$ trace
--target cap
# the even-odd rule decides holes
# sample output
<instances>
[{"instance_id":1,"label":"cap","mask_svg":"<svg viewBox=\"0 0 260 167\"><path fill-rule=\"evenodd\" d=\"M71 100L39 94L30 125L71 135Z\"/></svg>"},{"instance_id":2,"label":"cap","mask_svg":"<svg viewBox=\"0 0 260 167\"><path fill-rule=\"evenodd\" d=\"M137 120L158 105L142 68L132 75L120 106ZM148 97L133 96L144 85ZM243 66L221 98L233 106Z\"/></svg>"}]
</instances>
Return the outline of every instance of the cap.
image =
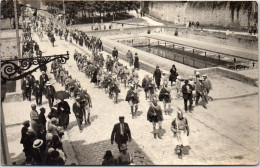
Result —
<instances>
[{"instance_id":1,"label":"cap","mask_svg":"<svg viewBox=\"0 0 260 167\"><path fill-rule=\"evenodd\" d=\"M198 72L196 72L196 75L200 75L200 73Z\"/></svg>"},{"instance_id":2,"label":"cap","mask_svg":"<svg viewBox=\"0 0 260 167\"><path fill-rule=\"evenodd\" d=\"M52 119L51 117L51 121L52 123L57 122L57 120L54 116Z\"/></svg>"},{"instance_id":3,"label":"cap","mask_svg":"<svg viewBox=\"0 0 260 167\"><path fill-rule=\"evenodd\" d=\"M124 116L119 116L119 119L124 119Z\"/></svg>"},{"instance_id":4,"label":"cap","mask_svg":"<svg viewBox=\"0 0 260 167\"><path fill-rule=\"evenodd\" d=\"M204 73L203 77L207 77L206 73L205 75Z\"/></svg>"},{"instance_id":5,"label":"cap","mask_svg":"<svg viewBox=\"0 0 260 167\"><path fill-rule=\"evenodd\" d=\"M24 120L23 125L29 125L29 120L25 121Z\"/></svg>"},{"instance_id":6,"label":"cap","mask_svg":"<svg viewBox=\"0 0 260 167\"><path fill-rule=\"evenodd\" d=\"M47 81L46 86L51 85L49 81Z\"/></svg>"},{"instance_id":7,"label":"cap","mask_svg":"<svg viewBox=\"0 0 260 167\"><path fill-rule=\"evenodd\" d=\"M201 78L199 78L199 81L203 81L203 79Z\"/></svg>"}]
</instances>

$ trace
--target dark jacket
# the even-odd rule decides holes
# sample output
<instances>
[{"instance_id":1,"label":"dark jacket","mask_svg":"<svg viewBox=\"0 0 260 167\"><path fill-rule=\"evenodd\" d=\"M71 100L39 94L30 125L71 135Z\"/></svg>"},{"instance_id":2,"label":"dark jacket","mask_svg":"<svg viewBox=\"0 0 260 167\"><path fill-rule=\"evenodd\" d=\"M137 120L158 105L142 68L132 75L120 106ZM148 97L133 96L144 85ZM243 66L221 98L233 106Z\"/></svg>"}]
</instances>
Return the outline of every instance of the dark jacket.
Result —
<instances>
[{"instance_id":1,"label":"dark jacket","mask_svg":"<svg viewBox=\"0 0 260 167\"><path fill-rule=\"evenodd\" d=\"M130 90L128 90L125 101L128 101L128 103L131 99L134 104L135 104L139 103L139 99L136 92L135 94L134 92L131 88Z\"/></svg>"},{"instance_id":2,"label":"dark jacket","mask_svg":"<svg viewBox=\"0 0 260 167\"><path fill-rule=\"evenodd\" d=\"M40 113L39 116L38 120L39 124L41 124L45 126L46 128L46 122L47 122L44 114L42 113Z\"/></svg>"},{"instance_id":3,"label":"dark jacket","mask_svg":"<svg viewBox=\"0 0 260 167\"><path fill-rule=\"evenodd\" d=\"M66 114L71 114L70 110L70 106L69 106L68 102L65 101L63 102L58 103L58 111L61 112L65 113ZM62 108L65 110L61 111L61 109Z\"/></svg>"},{"instance_id":4,"label":"dark jacket","mask_svg":"<svg viewBox=\"0 0 260 167\"><path fill-rule=\"evenodd\" d=\"M131 132L129 127L127 123L124 123L124 131L123 135L124 133L123 137L120 133L120 123L116 123L118 124L115 124L111 135L111 142L114 141L117 143L117 144L123 142L121 143L127 142L130 138L131 140Z\"/></svg>"},{"instance_id":5,"label":"dark jacket","mask_svg":"<svg viewBox=\"0 0 260 167\"><path fill-rule=\"evenodd\" d=\"M151 122L155 122L162 121L163 119L162 110L160 106L159 105L157 106L150 106L148 110L147 116L147 120Z\"/></svg>"},{"instance_id":6,"label":"dark jacket","mask_svg":"<svg viewBox=\"0 0 260 167\"><path fill-rule=\"evenodd\" d=\"M56 92L54 87L52 85L48 85L50 86L47 86L46 91L46 96L47 98L52 97L53 97Z\"/></svg>"},{"instance_id":7,"label":"dark jacket","mask_svg":"<svg viewBox=\"0 0 260 167\"><path fill-rule=\"evenodd\" d=\"M153 78L157 79L155 80L160 80L161 78L161 70L160 69L156 69L154 72Z\"/></svg>"},{"instance_id":8,"label":"dark jacket","mask_svg":"<svg viewBox=\"0 0 260 167\"><path fill-rule=\"evenodd\" d=\"M47 75L45 74L46 75L41 75L40 78L40 86L42 87L47 83L45 82L49 81L49 79Z\"/></svg>"},{"instance_id":9,"label":"dark jacket","mask_svg":"<svg viewBox=\"0 0 260 167\"><path fill-rule=\"evenodd\" d=\"M188 99L192 98L192 93L193 89L192 85L188 84L190 91L188 94L187 85L186 84L182 86L182 90L183 96L184 99Z\"/></svg>"},{"instance_id":10,"label":"dark jacket","mask_svg":"<svg viewBox=\"0 0 260 167\"><path fill-rule=\"evenodd\" d=\"M76 102L73 104L73 111L76 117L78 117L82 118L83 116L83 107L79 105L79 107Z\"/></svg>"},{"instance_id":11,"label":"dark jacket","mask_svg":"<svg viewBox=\"0 0 260 167\"><path fill-rule=\"evenodd\" d=\"M35 87L34 85L33 94L37 96L38 94L38 96L42 95L42 91L43 91L41 87L36 85Z\"/></svg>"},{"instance_id":12,"label":"dark jacket","mask_svg":"<svg viewBox=\"0 0 260 167\"><path fill-rule=\"evenodd\" d=\"M159 101L161 101L165 100L167 102L171 102L171 98L170 93L164 86L160 91L159 96Z\"/></svg>"},{"instance_id":13,"label":"dark jacket","mask_svg":"<svg viewBox=\"0 0 260 167\"><path fill-rule=\"evenodd\" d=\"M112 56L117 58L118 56L118 51L117 50L113 50L112 52Z\"/></svg>"}]
</instances>

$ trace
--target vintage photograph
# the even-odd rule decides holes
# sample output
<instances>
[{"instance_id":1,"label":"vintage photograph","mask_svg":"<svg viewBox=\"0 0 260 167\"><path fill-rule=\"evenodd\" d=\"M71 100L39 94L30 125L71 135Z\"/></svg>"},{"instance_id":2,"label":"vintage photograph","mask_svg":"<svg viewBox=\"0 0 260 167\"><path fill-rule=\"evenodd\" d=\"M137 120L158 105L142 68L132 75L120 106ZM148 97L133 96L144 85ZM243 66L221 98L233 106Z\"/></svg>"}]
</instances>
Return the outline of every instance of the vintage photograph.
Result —
<instances>
[{"instance_id":1,"label":"vintage photograph","mask_svg":"<svg viewBox=\"0 0 260 167\"><path fill-rule=\"evenodd\" d=\"M111 165L115 166L130 165L138 166L143 165L255 165L259 164L258 74L258 1L108 1L30 0L1 0L1 149L2 165L35 165L40 166L59 165Z\"/></svg>"}]
</instances>

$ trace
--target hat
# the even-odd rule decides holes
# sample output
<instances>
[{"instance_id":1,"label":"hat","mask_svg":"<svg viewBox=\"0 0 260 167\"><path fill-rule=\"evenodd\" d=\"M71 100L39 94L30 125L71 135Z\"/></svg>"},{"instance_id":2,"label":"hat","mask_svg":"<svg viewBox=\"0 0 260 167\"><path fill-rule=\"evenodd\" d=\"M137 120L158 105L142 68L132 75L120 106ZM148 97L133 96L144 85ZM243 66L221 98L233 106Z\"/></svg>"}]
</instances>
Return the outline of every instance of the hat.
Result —
<instances>
[{"instance_id":1,"label":"hat","mask_svg":"<svg viewBox=\"0 0 260 167\"><path fill-rule=\"evenodd\" d=\"M47 133L46 135L46 139L47 141L51 141L53 136L53 134L51 133Z\"/></svg>"},{"instance_id":2,"label":"hat","mask_svg":"<svg viewBox=\"0 0 260 167\"><path fill-rule=\"evenodd\" d=\"M38 148L43 144L43 140L40 139L36 139L33 144L33 148Z\"/></svg>"},{"instance_id":3,"label":"hat","mask_svg":"<svg viewBox=\"0 0 260 167\"><path fill-rule=\"evenodd\" d=\"M41 112L45 112L45 108L43 107L41 107L40 110Z\"/></svg>"},{"instance_id":4,"label":"hat","mask_svg":"<svg viewBox=\"0 0 260 167\"><path fill-rule=\"evenodd\" d=\"M119 116L119 119L124 119L124 116Z\"/></svg>"},{"instance_id":5,"label":"hat","mask_svg":"<svg viewBox=\"0 0 260 167\"><path fill-rule=\"evenodd\" d=\"M127 145L126 144L122 144L121 146L121 150L127 150Z\"/></svg>"},{"instance_id":6,"label":"hat","mask_svg":"<svg viewBox=\"0 0 260 167\"><path fill-rule=\"evenodd\" d=\"M199 78L199 81L203 81L203 79L201 78Z\"/></svg>"},{"instance_id":7,"label":"hat","mask_svg":"<svg viewBox=\"0 0 260 167\"><path fill-rule=\"evenodd\" d=\"M45 74L45 71L42 71L42 74Z\"/></svg>"},{"instance_id":8,"label":"hat","mask_svg":"<svg viewBox=\"0 0 260 167\"><path fill-rule=\"evenodd\" d=\"M36 104L31 104L31 108L37 107L36 106Z\"/></svg>"},{"instance_id":9,"label":"hat","mask_svg":"<svg viewBox=\"0 0 260 167\"><path fill-rule=\"evenodd\" d=\"M108 158L113 157L112 152L109 150L107 150L105 154L103 159L107 159Z\"/></svg>"},{"instance_id":10,"label":"hat","mask_svg":"<svg viewBox=\"0 0 260 167\"><path fill-rule=\"evenodd\" d=\"M200 75L200 73L198 72L196 72L196 75Z\"/></svg>"},{"instance_id":11,"label":"hat","mask_svg":"<svg viewBox=\"0 0 260 167\"><path fill-rule=\"evenodd\" d=\"M180 79L178 80L182 79L181 76L177 76L177 79Z\"/></svg>"},{"instance_id":12,"label":"hat","mask_svg":"<svg viewBox=\"0 0 260 167\"><path fill-rule=\"evenodd\" d=\"M206 73L205 75L204 73L203 77L207 77Z\"/></svg>"},{"instance_id":13,"label":"hat","mask_svg":"<svg viewBox=\"0 0 260 167\"><path fill-rule=\"evenodd\" d=\"M32 129L28 129L27 134L30 135L35 134L34 130Z\"/></svg>"},{"instance_id":14,"label":"hat","mask_svg":"<svg viewBox=\"0 0 260 167\"><path fill-rule=\"evenodd\" d=\"M76 96L75 100L79 102L80 100L81 102L81 100L80 96Z\"/></svg>"},{"instance_id":15,"label":"hat","mask_svg":"<svg viewBox=\"0 0 260 167\"><path fill-rule=\"evenodd\" d=\"M53 106L50 108L57 110L57 106Z\"/></svg>"},{"instance_id":16,"label":"hat","mask_svg":"<svg viewBox=\"0 0 260 167\"><path fill-rule=\"evenodd\" d=\"M29 122L29 120L25 121L23 123L24 126L29 125L30 125Z\"/></svg>"},{"instance_id":17,"label":"hat","mask_svg":"<svg viewBox=\"0 0 260 167\"><path fill-rule=\"evenodd\" d=\"M52 158L57 159L59 156L59 152L55 150L53 150L50 155L51 157Z\"/></svg>"},{"instance_id":18,"label":"hat","mask_svg":"<svg viewBox=\"0 0 260 167\"><path fill-rule=\"evenodd\" d=\"M55 150L55 149L51 147L51 148L48 149L48 153L50 154L51 152Z\"/></svg>"},{"instance_id":19,"label":"hat","mask_svg":"<svg viewBox=\"0 0 260 167\"><path fill-rule=\"evenodd\" d=\"M49 81L47 81L46 86L47 86L51 85Z\"/></svg>"},{"instance_id":20,"label":"hat","mask_svg":"<svg viewBox=\"0 0 260 167\"><path fill-rule=\"evenodd\" d=\"M53 123L57 123L57 119L54 117L52 118L51 119L52 124Z\"/></svg>"}]
</instances>

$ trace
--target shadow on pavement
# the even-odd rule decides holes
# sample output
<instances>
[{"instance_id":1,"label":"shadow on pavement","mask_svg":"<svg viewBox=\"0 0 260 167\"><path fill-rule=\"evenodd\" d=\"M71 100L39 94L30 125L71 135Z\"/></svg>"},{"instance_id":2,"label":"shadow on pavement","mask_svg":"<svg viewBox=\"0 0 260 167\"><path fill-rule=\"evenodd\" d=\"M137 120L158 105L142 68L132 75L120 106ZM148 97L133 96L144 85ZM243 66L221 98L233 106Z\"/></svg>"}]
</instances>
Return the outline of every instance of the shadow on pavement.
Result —
<instances>
[{"instance_id":1,"label":"shadow on pavement","mask_svg":"<svg viewBox=\"0 0 260 167\"><path fill-rule=\"evenodd\" d=\"M15 154L14 153L10 153L11 163L14 165L24 165L25 159L26 159L24 154L22 151L19 155L15 156L14 157Z\"/></svg>"},{"instance_id":2,"label":"shadow on pavement","mask_svg":"<svg viewBox=\"0 0 260 167\"><path fill-rule=\"evenodd\" d=\"M106 151L111 149L112 154L116 159L119 155L118 147L116 143L115 142L112 146L109 138L108 140L104 140L99 142L88 144L83 144L87 142L82 140L78 141L72 141L71 144L72 144L74 149L77 148L77 150L75 150L76 156L77 157L79 157L79 165L101 165ZM133 140L132 141L127 143L128 150L131 154L133 158L133 161L135 165L154 165L150 158L144 153L137 143ZM85 152L86 154L83 153Z\"/></svg>"}]
</instances>

